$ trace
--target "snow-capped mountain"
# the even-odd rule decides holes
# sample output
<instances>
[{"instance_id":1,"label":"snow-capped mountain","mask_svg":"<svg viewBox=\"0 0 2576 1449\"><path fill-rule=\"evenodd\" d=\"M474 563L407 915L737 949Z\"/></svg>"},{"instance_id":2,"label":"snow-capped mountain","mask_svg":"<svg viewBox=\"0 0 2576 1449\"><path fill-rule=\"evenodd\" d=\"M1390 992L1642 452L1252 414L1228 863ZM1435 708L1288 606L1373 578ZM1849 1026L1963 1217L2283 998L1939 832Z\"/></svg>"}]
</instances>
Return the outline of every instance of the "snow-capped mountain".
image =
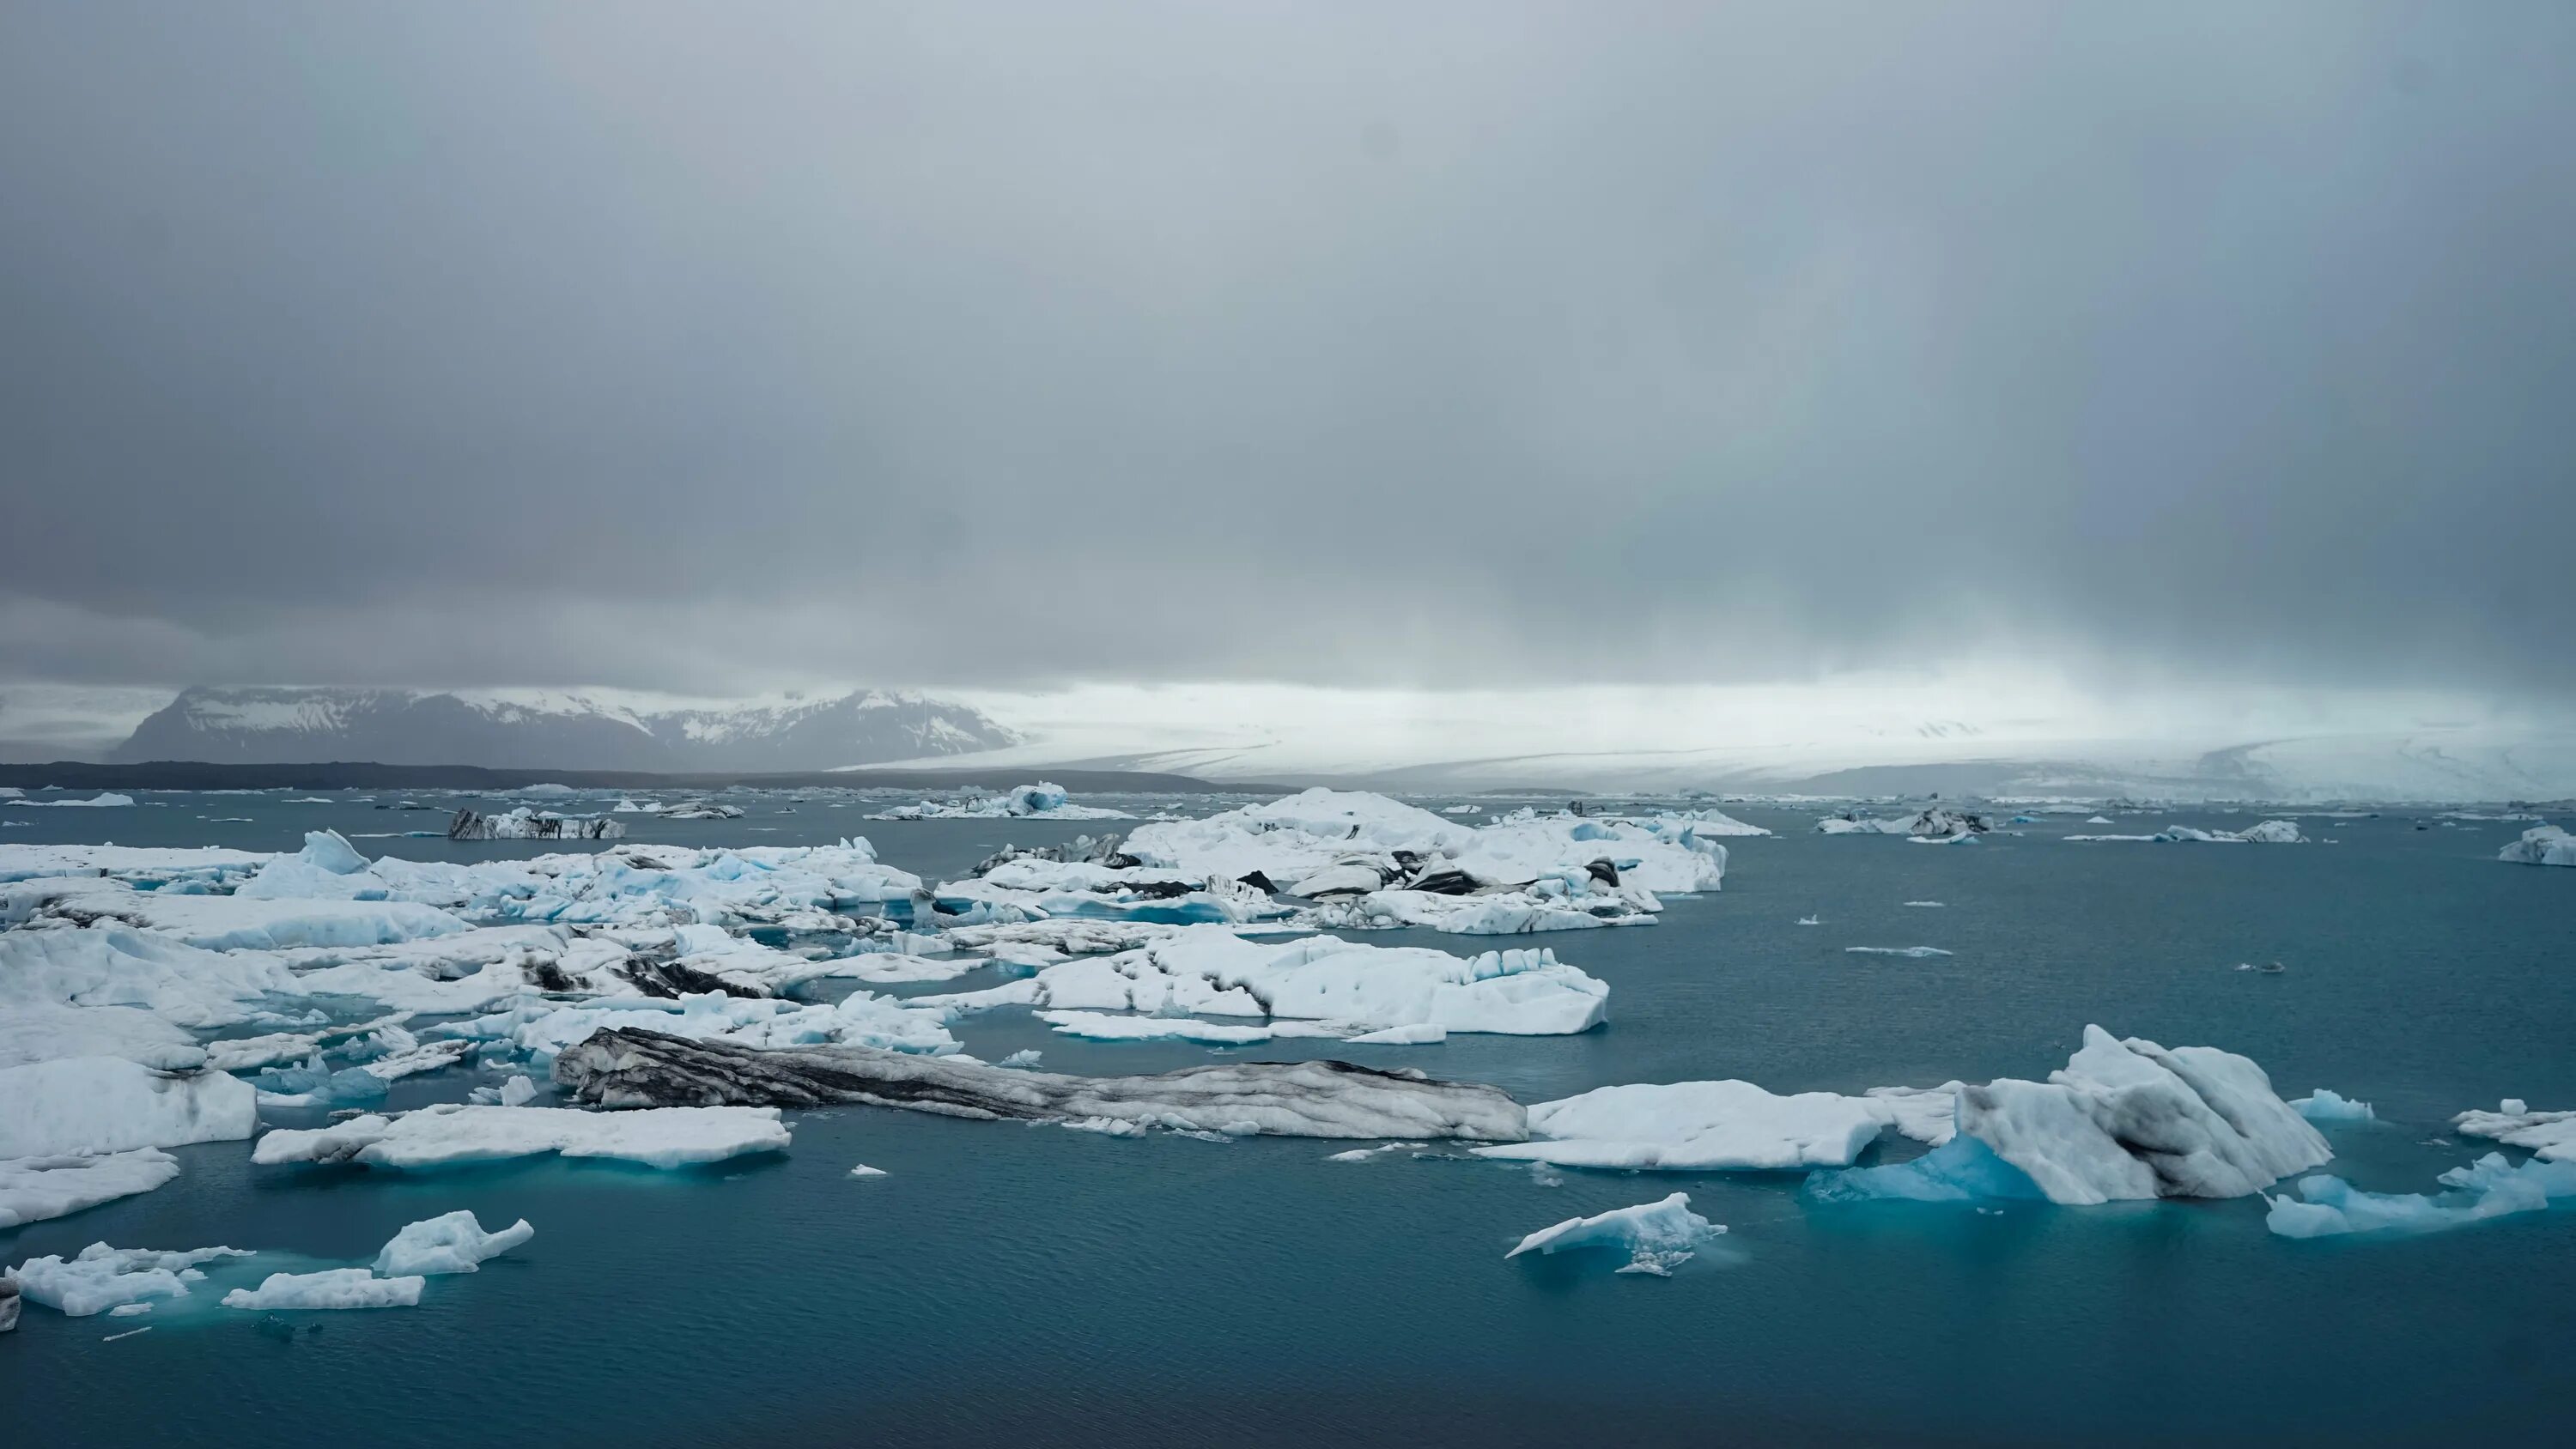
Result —
<instances>
[{"instance_id":1,"label":"snow-capped mountain","mask_svg":"<svg viewBox=\"0 0 2576 1449\"><path fill-rule=\"evenodd\" d=\"M744 704L683 706L594 694L523 691L476 692L278 687L217 689L190 688L141 722L108 756L113 761L181 760L238 763L370 762L540 768L678 771L780 771L813 770L1005 748L1019 736L974 708L910 693L863 691L832 697L787 698Z\"/></svg>"}]
</instances>

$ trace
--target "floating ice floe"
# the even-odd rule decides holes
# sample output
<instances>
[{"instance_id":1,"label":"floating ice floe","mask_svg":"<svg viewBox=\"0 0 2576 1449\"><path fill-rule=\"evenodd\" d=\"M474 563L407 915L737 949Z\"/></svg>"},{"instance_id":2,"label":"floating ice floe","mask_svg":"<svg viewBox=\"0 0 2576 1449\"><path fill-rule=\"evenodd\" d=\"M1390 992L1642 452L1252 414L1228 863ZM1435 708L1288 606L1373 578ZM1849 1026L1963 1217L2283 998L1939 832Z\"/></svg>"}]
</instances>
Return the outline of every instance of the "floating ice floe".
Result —
<instances>
[{"instance_id":1,"label":"floating ice floe","mask_svg":"<svg viewBox=\"0 0 2576 1449\"><path fill-rule=\"evenodd\" d=\"M205 1278L197 1264L253 1254L226 1246L178 1251L118 1249L99 1241L69 1259L58 1256L32 1258L5 1273L27 1300L72 1317L93 1316L123 1305L187 1296L191 1285Z\"/></svg>"},{"instance_id":2,"label":"floating ice floe","mask_svg":"<svg viewBox=\"0 0 2576 1449\"><path fill-rule=\"evenodd\" d=\"M126 847L111 845L0 845L0 883L64 876L110 876L151 887L214 888L238 881L272 858L269 854L216 848Z\"/></svg>"},{"instance_id":3,"label":"floating ice floe","mask_svg":"<svg viewBox=\"0 0 2576 1449\"><path fill-rule=\"evenodd\" d=\"M160 1072L120 1057L71 1057L0 1070L0 1160L109 1154L140 1148L248 1138L257 1130L256 1094L249 1084L218 1071Z\"/></svg>"},{"instance_id":4,"label":"floating ice floe","mask_svg":"<svg viewBox=\"0 0 2576 1449\"><path fill-rule=\"evenodd\" d=\"M471 1210L460 1210L407 1225L380 1251L372 1271L387 1278L476 1272L481 1262L532 1240L535 1229L523 1219L497 1232L486 1233Z\"/></svg>"},{"instance_id":5,"label":"floating ice floe","mask_svg":"<svg viewBox=\"0 0 2576 1449\"><path fill-rule=\"evenodd\" d=\"M60 800L38 800L21 797L11 798L1 803L18 808L111 808L132 807L137 802L130 796L117 793L103 793L93 798Z\"/></svg>"},{"instance_id":6,"label":"floating ice floe","mask_svg":"<svg viewBox=\"0 0 2576 1449\"><path fill-rule=\"evenodd\" d=\"M692 800L666 806L655 812L667 820L717 820L742 818L745 813L742 807L704 800Z\"/></svg>"},{"instance_id":7,"label":"floating ice floe","mask_svg":"<svg viewBox=\"0 0 2576 1449\"><path fill-rule=\"evenodd\" d=\"M155 1148L141 1148L120 1152L91 1155L37 1156L0 1160L0 1230L63 1216L121 1198L154 1190L174 1179L180 1172L178 1160Z\"/></svg>"},{"instance_id":8,"label":"floating ice floe","mask_svg":"<svg viewBox=\"0 0 2576 1449\"><path fill-rule=\"evenodd\" d=\"M2088 1025L2082 1047L2045 1083L2005 1079L1957 1088L1957 1138L1912 1163L1819 1174L1808 1182L1811 1195L1830 1201L1884 1196L1926 1199L2038 1196L2066 1205L2161 1197L2236 1197L2249 1195L2332 1156L2323 1136L2273 1091L2261 1068L2249 1059L2209 1047L2166 1048L2142 1039L2121 1040Z\"/></svg>"},{"instance_id":9,"label":"floating ice floe","mask_svg":"<svg viewBox=\"0 0 2576 1449\"><path fill-rule=\"evenodd\" d=\"M220 1300L223 1307L250 1310L346 1310L417 1306L426 1280L418 1276L379 1278L365 1268L343 1268L304 1273L280 1273L269 1275L256 1289L234 1288Z\"/></svg>"},{"instance_id":10,"label":"floating ice floe","mask_svg":"<svg viewBox=\"0 0 2576 1449\"><path fill-rule=\"evenodd\" d=\"M2554 866L2576 867L2576 836L2555 825L2542 825L2526 830L2519 839L2500 849L2499 859L2511 863Z\"/></svg>"},{"instance_id":11,"label":"floating ice floe","mask_svg":"<svg viewBox=\"0 0 2576 1449\"><path fill-rule=\"evenodd\" d=\"M2461 1135L2485 1138L2532 1150L2542 1159L2576 1161L2576 1111L2532 1111L2521 1099L2506 1099L2495 1112L2472 1110L2457 1115L2453 1129Z\"/></svg>"},{"instance_id":12,"label":"floating ice floe","mask_svg":"<svg viewBox=\"0 0 2576 1449\"><path fill-rule=\"evenodd\" d=\"M1605 1019L1608 987L1543 950L1503 950L1465 958L1422 947L1382 948L1317 936L1280 944L1249 941L1220 927L1193 927L1113 957L1075 960L1045 967L1032 977L981 991L916 998L912 1004L973 1010L1008 1005L1074 1010L1227 1016L1333 1022L1357 1029L1433 1024L1448 1031L1533 1035L1569 1034L1588 1030Z\"/></svg>"},{"instance_id":13,"label":"floating ice floe","mask_svg":"<svg viewBox=\"0 0 2576 1449\"><path fill-rule=\"evenodd\" d=\"M1885 955L1919 959L1952 956L1951 951L1926 945L1916 945L1903 947L1861 946L1848 946L1843 949L1848 954Z\"/></svg>"},{"instance_id":14,"label":"floating ice floe","mask_svg":"<svg viewBox=\"0 0 2576 1449\"><path fill-rule=\"evenodd\" d=\"M670 1106L631 1112L592 1112L573 1109L440 1104L390 1117L370 1114L315 1130L271 1129L254 1144L253 1161L262 1165L346 1162L391 1168L421 1169L549 1154L570 1158L620 1160L658 1168L674 1168L787 1148L791 1137L774 1106Z\"/></svg>"},{"instance_id":15,"label":"floating ice floe","mask_svg":"<svg viewBox=\"0 0 2576 1449\"><path fill-rule=\"evenodd\" d=\"M1091 1011L1039 1011L1036 1016L1059 1033L1092 1040L1116 1042L1171 1040L1213 1045L1238 1045L1262 1043L1288 1036L1339 1037L1339 1031L1315 1023L1287 1022L1270 1025L1210 1022L1188 1017L1117 1015Z\"/></svg>"},{"instance_id":16,"label":"floating ice floe","mask_svg":"<svg viewBox=\"0 0 2576 1449\"><path fill-rule=\"evenodd\" d=\"M972 794L946 803L925 801L915 805L897 807L867 818L894 821L954 818L1018 818L1072 820L1134 819L1133 814L1113 809L1070 804L1067 790L1051 781L1016 786L998 795Z\"/></svg>"},{"instance_id":17,"label":"floating ice floe","mask_svg":"<svg viewBox=\"0 0 2576 1449\"><path fill-rule=\"evenodd\" d=\"M2296 1199L2286 1194L2268 1197L2267 1228L2282 1237L2307 1238L2362 1233L2416 1233L2445 1230L2576 1200L2576 1161L2536 1157L2515 1166L2499 1153L2489 1153L2471 1164L2444 1172L2437 1180L2447 1191L2439 1195L2374 1193L2361 1190L2342 1178L2321 1174L2298 1179Z\"/></svg>"},{"instance_id":18,"label":"floating ice floe","mask_svg":"<svg viewBox=\"0 0 2576 1449\"><path fill-rule=\"evenodd\" d=\"M2288 1104L2311 1122L2359 1122L2375 1119L2375 1113L2371 1104L2346 1098L2328 1089L2318 1088L2309 1096L2291 1100Z\"/></svg>"},{"instance_id":19,"label":"floating ice floe","mask_svg":"<svg viewBox=\"0 0 2576 1449\"><path fill-rule=\"evenodd\" d=\"M1726 1229L1691 1211L1689 1194L1676 1192L1657 1202L1616 1209L1588 1217L1572 1218L1527 1236L1505 1255L1509 1258L1533 1251L1545 1254L1584 1248L1623 1248L1631 1252L1630 1262L1617 1271L1667 1276L1702 1243Z\"/></svg>"},{"instance_id":20,"label":"floating ice floe","mask_svg":"<svg viewBox=\"0 0 2576 1449\"><path fill-rule=\"evenodd\" d=\"M725 1039L755 1046L790 1046L845 1042L913 1052L944 1053L958 1050L941 1007L914 1005L860 991L828 1004L707 992L668 998L636 996L564 1002L537 998L503 1011L433 1029L464 1041L506 1042L537 1058L555 1055L602 1029L634 1027L699 1039Z\"/></svg>"},{"instance_id":21,"label":"floating ice floe","mask_svg":"<svg viewBox=\"0 0 2576 1449\"><path fill-rule=\"evenodd\" d=\"M865 1178L884 1177L890 1175L886 1170L864 1164L860 1164L853 1167L846 1175L853 1178Z\"/></svg>"},{"instance_id":22,"label":"floating ice floe","mask_svg":"<svg viewBox=\"0 0 2576 1449\"><path fill-rule=\"evenodd\" d=\"M448 839L466 841L537 839L603 840L621 838L625 833L624 825L608 816L567 816L552 812L540 812L524 806L499 814L485 814L469 809L459 809L446 831Z\"/></svg>"},{"instance_id":23,"label":"floating ice floe","mask_svg":"<svg viewBox=\"0 0 2576 1449\"><path fill-rule=\"evenodd\" d=\"M1565 1099L1535 1104L1528 1109L1530 1141L1475 1149L1478 1155L1589 1168L1774 1171L1850 1164L1893 1119L1893 1112L1866 1099L1819 1092L1779 1096L1740 1079L1608 1086Z\"/></svg>"},{"instance_id":24,"label":"floating ice floe","mask_svg":"<svg viewBox=\"0 0 2576 1449\"><path fill-rule=\"evenodd\" d=\"M1982 815L1931 805L1912 817L1884 818L1871 817L1854 810L1818 821L1815 827L1816 832L1830 835L1857 834L1897 835L1929 840L1951 840L1989 832L1992 827Z\"/></svg>"},{"instance_id":25,"label":"floating ice floe","mask_svg":"<svg viewBox=\"0 0 2576 1449\"><path fill-rule=\"evenodd\" d=\"M624 1030L600 1033L557 1059L556 1082L578 1100L610 1107L648 1107L667 1102L759 1103L798 1107L854 1102L972 1118L1053 1122L1130 1135L1154 1128L1237 1135L1514 1141L1527 1134L1526 1114L1507 1094L1488 1084L1438 1081L1416 1071L1375 1069L1328 1061L1210 1065L1150 1076L1081 1077L846 1046L764 1050Z\"/></svg>"},{"instance_id":26,"label":"floating ice floe","mask_svg":"<svg viewBox=\"0 0 2576 1449\"><path fill-rule=\"evenodd\" d=\"M2071 834L2061 838L2069 842L2126 843L2307 843L2295 821L2275 819L2261 822L2240 832L2216 831L2170 823L2160 831L2150 834L2109 835Z\"/></svg>"}]
</instances>

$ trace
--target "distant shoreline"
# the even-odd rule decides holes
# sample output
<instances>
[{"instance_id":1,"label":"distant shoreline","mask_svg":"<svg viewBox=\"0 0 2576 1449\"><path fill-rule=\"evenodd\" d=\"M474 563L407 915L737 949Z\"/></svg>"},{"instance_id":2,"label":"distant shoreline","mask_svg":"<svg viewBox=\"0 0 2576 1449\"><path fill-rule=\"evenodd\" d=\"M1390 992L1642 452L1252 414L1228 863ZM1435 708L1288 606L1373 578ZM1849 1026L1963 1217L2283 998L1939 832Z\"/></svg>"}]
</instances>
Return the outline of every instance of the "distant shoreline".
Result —
<instances>
[{"instance_id":1,"label":"distant shoreline","mask_svg":"<svg viewBox=\"0 0 2576 1449\"><path fill-rule=\"evenodd\" d=\"M340 789L515 789L542 782L602 790L703 791L739 786L781 789L959 789L971 786L1008 787L1024 776L1049 779L1076 793L1195 794L1224 793L1282 793L1274 787L1250 783L1218 783L1178 774L1087 769L1043 770L1022 767L1010 772L926 769L823 771L658 773L627 770L598 771L446 765L390 765L365 762L270 764L167 761L121 763L0 764L0 784L31 790L54 786L69 790Z\"/></svg>"}]
</instances>

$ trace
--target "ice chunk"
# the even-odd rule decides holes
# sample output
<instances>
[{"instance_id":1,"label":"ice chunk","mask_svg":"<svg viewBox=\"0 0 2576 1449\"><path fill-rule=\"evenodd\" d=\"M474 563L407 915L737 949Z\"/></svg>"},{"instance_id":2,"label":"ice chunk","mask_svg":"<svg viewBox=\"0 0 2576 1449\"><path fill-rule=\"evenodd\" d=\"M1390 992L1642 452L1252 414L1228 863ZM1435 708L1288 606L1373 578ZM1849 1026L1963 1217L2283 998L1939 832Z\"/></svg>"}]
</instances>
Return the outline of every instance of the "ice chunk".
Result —
<instances>
[{"instance_id":1,"label":"ice chunk","mask_svg":"<svg viewBox=\"0 0 2576 1449\"><path fill-rule=\"evenodd\" d=\"M1951 951L1926 945L1915 945L1906 947L1850 946L1843 948L1847 954L1886 955L1919 959L1951 956Z\"/></svg>"},{"instance_id":2,"label":"ice chunk","mask_svg":"<svg viewBox=\"0 0 2576 1449\"><path fill-rule=\"evenodd\" d=\"M380 1278L362 1268L344 1268L305 1273L279 1273L268 1276L256 1289L233 1289L220 1300L224 1307L251 1310L343 1310L418 1305L425 1280L418 1276Z\"/></svg>"},{"instance_id":3,"label":"ice chunk","mask_svg":"<svg viewBox=\"0 0 2576 1449\"><path fill-rule=\"evenodd\" d=\"M850 1170L847 1176L855 1178L861 1178L884 1177L889 1175L886 1170L859 1163Z\"/></svg>"},{"instance_id":4,"label":"ice chunk","mask_svg":"<svg viewBox=\"0 0 2576 1449\"><path fill-rule=\"evenodd\" d=\"M2497 1112L2467 1111L2454 1118L2454 1130L2462 1135L2486 1138L2532 1150L2543 1159L2576 1161L2576 1111L2532 1111L2521 1099L2506 1099Z\"/></svg>"},{"instance_id":5,"label":"ice chunk","mask_svg":"<svg viewBox=\"0 0 2576 1449\"><path fill-rule=\"evenodd\" d=\"M2268 1198L2267 1227L2277 1235L2302 1238L2360 1233L2411 1233L2443 1230L2576 1200L2576 1161L2533 1158L2515 1167L2500 1153L2490 1153L2471 1164L2442 1173L2438 1180L2448 1191L2437 1196L2364 1192L2340 1177L2319 1174L2303 1178L2295 1184L2302 1201L2285 1194Z\"/></svg>"},{"instance_id":6,"label":"ice chunk","mask_svg":"<svg viewBox=\"0 0 2576 1449\"><path fill-rule=\"evenodd\" d=\"M321 1129L269 1131L254 1145L255 1164L349 1162L394 1168L431 1168L554 1153L570 1158L614 1159L667 1168L717 1161L743 1154L785 1150L791 1138L775 1107L675 1106L628 1112L592 1112L572 1109L441 1104L394 1116L365 1115Z\"/></svg>"},{"instance_id":7,"label":"ice chunk","mask_svg":"<svg viewBox=\"0 0 2576 1449\"><path fill-rule=\"evenodd\" d=\"M188 1071L208 1064L208 1052L187 1032L148 1010L122 1006L67 1007L23 1001L0 1008L0 1069L76 1056L117 1056L163 1071Z\"/></svg>"},{"instance_id":8,"label":"ice chunk","mask_svg":"<svg viewBox=\"0 0 2576 1449\"><path fill-rule=\"evenodd\" d=\"M848 1101L983 1119L1119 1123L1121 1133L1156 1128L1317 1137L1442 1138L1514 1142L1528 1131L1524 1110L1497 1087L1435 1080L1411 1070L1382 1070L1329 1061L1208 1065L1153 1076L1079 1077L851 1046L763 1050L623 1030L599 1033L556 1060L556 1082L578 1100L620 1107L672 1102L753 1102L802 1107Z\"/></svg>"},{"instance_id":9,"label":"ice chunk","mask_svg":"<svg viewBox=\"0 0 2576 1449\"><path fill-rule=\"evenodd\" d=\"M370 862L336 831L307 832L303 848L295 854L272 858L237 889L236 894L264 898L383 898L383 887L368 877Z\"/></svg>"},{"instance_id":10,"label":"ice chunk","mask_svg":"<svg viewBox=\"0 0 2576 1449\"><path fill-rule=\"evenodd\" d=\"M5 804L21 808L51 807L56 808L111 808L132 807L137 802L130 796L117 793L103 793L93 798L56 800L35 800L22 797L8 799Z\"/></svg>"},{"instance_id":11,"label":"ice chunk","mask_svg":"<svg viewBox=\"0 0 2576 1449\"><path fill-rule=\"evenodd\" d=\"M2376 1115L2370 1103L2348 1099L2328 1089L2318 1088L2310 1096L2290 1101L2289 1105L2311 1122L2353 1122L2372 1120Z\"/></svg>"},{"instance_id":12,"label":"ice chunk","mask_svg":"<svg viewBox=\"0 0 2576 1449\"><path fill-rule=\"evenodd\" d=\"M1888 1119L1865 1099L1818 1092L1781 1097L1740 1079L1612 1086L1529 1107L1530 1142L1474 1149L1482 1157L1545 1161L1562 1166L1664 1170L1778 1170L1848 1164L1877 1136Z\"/></svg>"},{"instance_id":13,"label":"ice chunk","mask_svg":"<svg viewBox=\"0 0 2576 1449\"><path fill-rule=\"evenodd\" d=\"M45 1156L0 1160L0 1230L58 1217L123 1197L155 1190L179 1175L178 1161L155 1148L140 1148L122 1152L93 1155Z\"/></svg>"},{"instance_id":14,"label":"ice chunk","mask_svg":"<svg viewBox=\"0 0 2576 1449\"><path fill-rule=\"evenodd\" d=\"M192 1283L204 1280L198 1264L227 1258L252 1256L248 1251L224 1247L177 1251L118 1249L99 1241L69 1260L56 1256L33 1258L8 1272L26 1299L73 1317L93 1316L123 1304L187 1296Z\"/></svg>"},{"instance_id":15,"label":"ice chunk","mask_svg":"<svg viewBox=\"0 0 2576 1449\"><path fill-rule=\"evenodd\" d=\"M1506 950L1465 958L1421 947L1379 948L1318 936L1283 944L1251 942L1221 927L1192 927L1115 957L1071 961L1045 967L1035 977L979 992L916 998L912 1004L974 1009L1013 1004L1079 1010L1259 1017L1336 1022L1357 1031L1405 1025L1438 1025L1448 1031L1533 1035L1569 1034L1587 1030L1605 1020L1608 986L1540 950Z\"/></svg>"},{"instance_id":16,"label":"ice chunk","mask_svg":"<svg viewBox=\"0 0 2576 1449\"><path fill-rule=\"evenodd\" d=\"M380 1252L373 1265L375 1273L390 1278L425 1275L476 1272L482 1261L508 1251L532 1239L534 1231L524 1218L497 1232L485 1233L471 1210L460 1210L405 1226Z\"/></svg>"},{"instance_id":17,"label":"ice chunk","mask_svg":"<svg viewBox=\"0 0 2576 1449\"><path fill-rule=\"evenodd\" d=\"M1912 818L1873 818L1854 810L1818 821L1815 832L1832 835L1861 834L1903 835L1919 839L1948 841L1988 832L1992 828L1984 817L1935 805L1927 807Z\"/></svg>"},{"instance_id":18,"label":"ice chunk","mask_svg":"<svg viewBox=\"0 0 2576 1449\"><path fill-rule=\"evenodd\" d=\"M2512 863L2576 867L2576 836L2558 826L2544 824L2526 830L2518 840L2502 848L2498 859Z\"/></svg>"},{"instance_id":19,"label":"ice chunk","mask_svg":"<svg viewBox=\"0 0 2576 1449\"><path fill-rule=\"evenodd\" d=\"M1678 1191L1657 1202L1616 1209L1588 1217L1572 1218L1524 1237L1505 1257L1515 1257L1533 1250L1547 1255L1564 1250L1607 1247L1628 1249L1632 1257L1622 1272L1633 1271L1665 1276L1710 1237L1723 1233L1726 1229L1689 1210L1690 1196Z\"/></svg>"},{"instance_id":20,"label":"ice chunk","mask_svg":"<svg viewBox=\"0 0 2576 1449\"><path fill-rule=\"evenodd\" d=\"M568 816L522 806L501 814L486 814L469 809L459 809L447 829L448 839L470 841L537 839L609 840L624 837L625 825L607 816Z\"/></svg>"},{"instance_id":21,"label":"ice chunk","mask_svg":"<svg viewBox=\"0 0 2576 1449\"><path fill-rule=\"evenodd\" d=\"M250 1085L220 1072L163 1073L122 1058L78 1056L0 1070L0 1159L115 1153L137 1148L248 1138L257 1130L256 1094Z\"/></svg>"}]
</instances>

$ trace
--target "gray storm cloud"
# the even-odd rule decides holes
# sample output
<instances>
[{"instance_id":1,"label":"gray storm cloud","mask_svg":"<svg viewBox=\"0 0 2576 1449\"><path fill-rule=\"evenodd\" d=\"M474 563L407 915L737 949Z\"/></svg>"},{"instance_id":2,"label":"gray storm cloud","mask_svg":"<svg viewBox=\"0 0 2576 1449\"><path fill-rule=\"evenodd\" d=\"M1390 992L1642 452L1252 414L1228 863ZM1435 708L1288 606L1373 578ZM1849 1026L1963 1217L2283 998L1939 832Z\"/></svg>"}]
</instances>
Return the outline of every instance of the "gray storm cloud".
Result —
<instances>
[{"instance_id":1,"label":"gray storm cloud","mask_svg":"<svg viewBox=\"0 0 2576 1449\"><path fill-rule=\"evenodd\" d=\"M2561 4L2169 6L910 5L135 5L30 1L0 19L0 679L610 685L722 692L823 678L1026 687L1072 678L1242 678L1355 684L1776 678L2005 649L2085 668L2560 694L2576 686L2565 608L2576 484L2576 9Z\"/></svg>"}]
</instances>

